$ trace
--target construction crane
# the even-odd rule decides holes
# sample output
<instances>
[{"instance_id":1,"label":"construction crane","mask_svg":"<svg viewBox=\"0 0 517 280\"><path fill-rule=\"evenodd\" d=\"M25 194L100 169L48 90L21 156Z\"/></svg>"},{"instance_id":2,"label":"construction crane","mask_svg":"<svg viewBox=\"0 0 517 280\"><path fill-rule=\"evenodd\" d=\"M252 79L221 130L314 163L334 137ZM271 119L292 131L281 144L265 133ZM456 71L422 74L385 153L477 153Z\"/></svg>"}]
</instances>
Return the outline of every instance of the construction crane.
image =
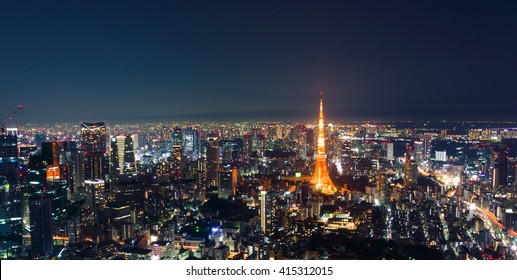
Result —
<instances>
[{"instance_id":1,"label":"construction crane","mask_svg":"<svg viewBox=\"0 0 517 280\"><path fill-rule=\"evenodd\" d=\"M0 135L4 134L5 132L5 122L13 120L14 116L19 112L24 109L24 105L19 105L16 110L5 116L0 118Z\"/></svg>"}]
</instances>

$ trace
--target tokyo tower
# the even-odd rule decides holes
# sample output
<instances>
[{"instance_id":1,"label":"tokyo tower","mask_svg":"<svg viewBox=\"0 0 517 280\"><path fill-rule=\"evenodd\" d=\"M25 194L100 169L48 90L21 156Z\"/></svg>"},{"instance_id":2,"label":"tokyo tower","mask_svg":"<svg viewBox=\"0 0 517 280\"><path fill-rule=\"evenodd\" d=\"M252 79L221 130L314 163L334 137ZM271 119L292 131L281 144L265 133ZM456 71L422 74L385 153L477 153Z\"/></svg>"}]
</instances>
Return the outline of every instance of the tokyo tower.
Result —
<instances>
[{"instance_id":1,"label":"tokyo tower","mask_svg":"<svg viewBox=\"0 0 517 280\"><path fill-rule=\"evenodd\" d=\"M337 190L337 189L329 176L327 168L325 141L324 119L323 110L323 94L324 93L320 92L320 110L318 128L317 148L316 157L316 162L314 172L310 181L315 187L315 190L321 192L325 194L334 194Z\"/></svg>"}]
</instances>

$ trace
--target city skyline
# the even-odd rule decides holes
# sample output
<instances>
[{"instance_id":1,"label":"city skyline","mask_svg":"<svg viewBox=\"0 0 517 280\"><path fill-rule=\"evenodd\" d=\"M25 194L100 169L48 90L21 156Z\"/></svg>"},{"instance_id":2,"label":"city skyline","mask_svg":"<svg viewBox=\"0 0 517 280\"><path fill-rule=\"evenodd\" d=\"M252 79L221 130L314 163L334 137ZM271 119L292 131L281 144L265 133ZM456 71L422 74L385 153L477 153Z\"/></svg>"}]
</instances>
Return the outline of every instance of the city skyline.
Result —
<instances>
[{"instance_id":1,"label":"city skyline","mask_svg":"<svg viewBox=\"0 0 517 280\"><path fill-rule=\"evenodd\" d=\"M1 238L0 258L6 259L203 260L275 260L418 259L507 260L517 258L517 128L490 128L448 129L445 123L436 128L422 126L412 127L384 124L325 124L323 95L320 91L318 126L295 123L210 123L178 126L162 124L123 125L109 131L104 122L46 127L10 128L0 133L0 150Z\"/></svg>"},{"instance_id":2,"label":"city skyline","mask_svg":"<svg viewBox=\"0 0 517 280\"><path fill-rule=\"evenodd\" d=\"M321 89L333 102L326 107L328 119L334 121L367 120L517 120L517 114L512 105L516 103L517 39L512 33L517 27L513 15L516 4L511 2L490 5L482 1L465 1L424 3L409 1L393 3L299 2L295 5L277 1L258 4L239 1L227 1L215 3L171 2L140 3L135 1L41 3L40 1L3 3L0 12L0 31L5 35L0 50L2 57L0 92L3 100L0 111L7 112L22 103L27 109L15 119L14 123L78 122L82 120L103 120L111 123L180 120L190 121L205 120L231 121L244 120L314 120L311 104Z\"/></svg>"},{"instance_id":3,"label":"city skyline","mask_svg":"<svg viewBox=\"0 0 517 280\"><path fill-rule=\"evenodd\" d=\"M176 275L244 275L245 265L240 270L201 268L203 261L232 260L277 260L281 261L324 260L301 265L250 269L250 275L309 276L353 275L350 268L332 261L338 260L517 260L517 51L517 3L474 1L308 1L135 1L25 1L0 2L0 208L0 260L25 260L199 260L188 269L173 269ZM401 267L393 266L388 274L400 278Z\"/></svg>"}]
</instances>

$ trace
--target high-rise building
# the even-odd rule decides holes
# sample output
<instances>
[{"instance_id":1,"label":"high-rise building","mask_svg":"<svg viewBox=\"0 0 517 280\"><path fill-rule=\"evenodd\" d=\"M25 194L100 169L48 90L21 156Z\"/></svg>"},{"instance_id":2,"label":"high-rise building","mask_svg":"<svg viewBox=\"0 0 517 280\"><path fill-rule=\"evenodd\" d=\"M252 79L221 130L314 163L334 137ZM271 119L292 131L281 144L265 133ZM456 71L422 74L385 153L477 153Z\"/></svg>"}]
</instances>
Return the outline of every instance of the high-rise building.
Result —
<instances>
[{"instance_id":1,"label":"high-rise building","mask_svg":"<svg viewBox=\"0 0 517 280\"><path fill-rule=\"evenodd\" d=\"M219 147L217 138L211 138L207 139L207 180L214 184L217 179L217 172L220 168L220 164Z\"/></svg>"},{"instance_id":2,"label":"high-rise building","mask_svg":"<svg viewBox=\"0 0 517 280\"><path fill-rule=\"evenodd\" d=\"M56 166L60 164L60 153L61 149L60 144L59 142L43 142L41 146L41 153L43 157L43 159L46 163L48 165L52 165Z\"/></svg>"},{"instance_id":3,"label":"high-rise building","mask_svg":"<svg viewBox=\"0 0 517 280\"><path fill-rule=\"evenodd\" d=\"M307 133L306 133L308 149L307 153L308 157L313 158L315 149L315 143L316 145L315 138L315 134L314 129L310 128L307 128Z\"/></svg>"},{"instance_id":4,"label":"high-rise building","mask_svg":"<svg viewBox=\"0 0 517 280\"><path fill-rule=\"evenodd\" d=\"M81 143L83 150L92 153L98 152L105 153L107 145L107 138L106 126L104 122L91 123L81 122Z\"/></svg>"},{"instance_id":5,"label":"high-rise building","mask_svg":"<svg viewBox=\"0 0 517 280\"><path fill-rule=\"evenodd\" d=\"M387 143L387 159L390 160L394 160L394 143Z\"/></svg>"},{"instance_id":6,"label":"high-rise building","mask_svg":"<svg viewBox=\"0 0 517 280\"><path fill-rule=\"evenodd\" d=\"M300 125L296 128L298 129L297 150L297 155L302 159L307 159L308 151L307 133L307 129L304 125Z\"/></svg>"},{"instance_id":7,"label":"high-rise building","mask_svg":"<svg viewBox=\"0 0 517 280\"><path fill-rule=\"evenodd\" d=\"M205 183L207 179L207 163L205 158L203 157L199 159L198 159L197 163L196 176L196 182L197 186L203 186Z\"/></svg>"},{"instance_id":8,"label":"high-rise building","mask_svg":"<svg viewBox=\"0 0 517 280\"><path fill-rule=\"evenodd\" d=\"M42 143L46 141L46 136L47 135L39 133L41 134L35 134L34 137L34 143L37 147L37 150L40 150L41 148Z\"/></svg>"},{"instance_id":9,"label":"high-rise building","mask_svg":"<svg viewBox=\"0 0 517 280\"><path fill-rule=\"evenodd\" d=\"M84 179L91 180L96 180L94 179L102 180L106 180L106 176L109 172L109 158L107 154L98 152L92 153L85 152L84 176Z\"/></svg>"},{"instance_id":10,"label":"high-rise building","mask_svg":"<svg viewBox=\"0 0 517 280\"><path fill-rule=\"evenodd\" d=\"M189 127L183 130L183 155L188 159L193 160L197 160L199 157L200 144L199 143L199 137L198 130L195 129L191 127Z\"/></svg>"},{"instance_id":11,"label":"high-rise building","mask_svg":"<svg viewBox=\"0 0 517 280\"><path fill-rule=\"evenodd\" d=\"M267 228L268 221L272 218L267 214L271 212L267 210L269 209L268 204L268 195L267 191L261 191L260 194L260 219L261 231L265 233L266 233L268 229Z\"/></svg>"},{"instance_id":12,"label":"high-rise building","mask_svg":"<svg viewBox=\"0 0 517 280\"><path fill-rule=\"evenodd\" d=\"M105 182L102 180L85 180L85 195L86 193L85 199L86 205L93 210L94 220L95 224L99 222L99 218L100 212L102 212L106 209L107 205L107 196L105 188Z\"/></svg>"},{"instance_id":13,"label":"high-rise building","mask_svg":"<svg viewBox=\"0 0 517 280\"><path fill-rule=\"evenodd\" d=\"M222 171L218 171L218 198L224 199L228 199L229 196L233 194L233 188L234 190L233 182L232 171L220 170Z\"/></svg>"},{"instance_id":14,"label":"high-rise building","mask_svg":"<svg viewBox=\"0 0 517 280\"><path fill-rule=\"evenodd\" d=\"M428 160L431 148L431 142L432 136L430 135L423 135L422 140L424 148L423 155L424 153L424 160Z\"/></svg>"},{"instance_id":15,"label":"high-rise building","mask_svg":"<svg viewBox=\"0 0 517 280\"><path fill-rule=\"evenodd\" d=\"M18 149L17 136L4 134L5 135L0 135L0 176L5 176L10 184L17 184L18 178L18 166L19 162L18 153Z\"/></svg>"},{"instance_id":16,"label":"high-rise building","mask_svg":"<svg viewBox=\"0 0 517 280\"><path fill-rule=\"evenodd\" d=\"M51 221L51 199L44 196L36 196L29 199L30 222L31 236L31 253L38 255L51 255L53 248L52 228Z\"/></svg>"},{"instance_id":17,"label":"high-rise building","mask_svg":"<svg viewBox=\"0 0 517 280\"><path fill-rule=\"evenodd\" d=\"M404 168L404 188L408 188L416 185L417 181L417 165L416 161L411 159L411 152L412 154L411 148L407 145L406 150Z\"/></svg>"},{"instance_id":18,"label":"high-rise building","mask_svg":"<svg viewBox=\"0 0 517 280\"><path fill-rule=\"evenodd\" d=\"M493 180L495 183L495 185L500 185L504 186L508 185L509 157L509 151L507 147L503 145L499 145L491 148L492 152L491 158L493 165L494 172L493 173Z\"/></svg>"},{"instance_id":19,"label":"high-rise building","mask_svg":"<svg viewBox=\"0 0 517 280\"><path fill-rule=\"evenodd\" d=\"M246 160L251 158L252 157L252 153L253 141L252 135L248 134L245 134L243 137L243 145L244 143L243 152L243 156Z\"/></svg>"},{"instance_id":20,"label":"high-rise building","mask_svg":"<svg viewBox=\"0 0 517 280\"><path fill-rule=\"evenodd\" d=\"M69 199L74 200L76 199L75 195L77 188L82 187L84 180L84 152L79 150L78 151L77 143L73 141L67 141L61 142L60 163L67 165L68 177L68 185Z\"/></svg>"},{"instance_id":21,"label":"high-rise building","mask_svg":"<svg viewBox=\"0 0 517 280\"><path fill-rule=\"evenodd\" d=\"M105 180L109 169L109 157L106 155L107 139L106 127L104 122L94 123L89 123L81 122L81 143L82 149L85 153L85 170L84 174L85 179L94 180L94 179Z\"/></svg>"},{"instance_id":22,"label":"high-rise building","mask_svg":"<svg viewBox=\"0 0 517 280\"><path fill-rule=\"evenodd\" d=\"M70 169L72 170L73 186L70 186L70 191L73 195L75 193L76 189L83 186L84 178L84 152L82 151L76 151L78 152L72 154L73 167Z\"/></svg>"},{"instance_id":23,"label":"high-rise building","mask_svg":"<svg viewBox=\"0 0 517 280\"><path fill-rule=\"evenodd\" d=\"M235 197L236 193L238 186L238 171L237 167L233 167L232 172L232 192Z\"/></svg>"},{"instance_id":24,"label":"high-rise building","mask_svg":"<svg viewBox=\"0 0 517 280\"><path fill-rule=\"evenodd\" d=\"M179 128L177 127L172 130L172 143L173 145L177 145L181 146L183 142L182 130Z\"/></svg>"},{"instance_id":25,"label":"high-rise building","mask_svg":"<svg viewBox=\"0 0 517 280\"><path fill-rule=\"evenodd\" d=\"M414 142L415 154L415 160L418 164L422 163L425 159L425 151L424 142L422 141L416 141Z\"/></svg>"},{"instance_id":26,"label":"high-rise building","mask_svg":"<svg viewBox=\"0 0 517 280\"><path fill-rule=\"evenodd\" d=\"M322 92L320 95L320 108L318 128L318 138L317 143L316 162L315 169L312 177L310 181L315 187L316 190L326 194L331 194L336 193L337 189L330 178L328 173L327 166L327 158L325 146L325 135L324 124L323 107L323 103Z\"/></svg>"},{"instance_id":27,"label":"high-rise building","mask_svg":"<svg viewBox=\"0 0 517 280\"><path fill-rule=\"evenodd\" d=\"M119 135L111 138L111 163L110 161L111 170L110 172L112 176L115 176L125 174L130 175L136 173L136 168L135 153L133 143L133 138L129 135Z\"/></svg>"},{"instance_id":28,"label":"high-rise building","mask_svg":"<svg viewBox=\"0 0 517 280\"><path fill-rule=\"evenodd\" d=\"M238 158L241 147L242 142L241 142L234 140L223 140L219 141L219 146L221 150L221 156L223 165L228 165Z\"/></svg>"}]
</instances>

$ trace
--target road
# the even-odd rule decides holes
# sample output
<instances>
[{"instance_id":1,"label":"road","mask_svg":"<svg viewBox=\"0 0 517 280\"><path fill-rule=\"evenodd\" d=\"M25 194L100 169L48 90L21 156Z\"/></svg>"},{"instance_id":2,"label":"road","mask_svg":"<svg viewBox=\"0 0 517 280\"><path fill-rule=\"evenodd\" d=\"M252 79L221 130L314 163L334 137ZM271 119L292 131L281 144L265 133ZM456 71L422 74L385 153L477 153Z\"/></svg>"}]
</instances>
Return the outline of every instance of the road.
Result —
<instances>
[{"instance_id":1,"label":"road","mask_svg":"<svg viewBox=\"0 0 517 280\"><path fill-rule=\"evenodd\" d=\"M483 208L476 207L476 211L477 211L485 215L493 224L497 225L500 229L505 230L506 230L506 227L500 222L499 221L493 213ZM507 230L507 231L509 235L513 237L517 237L517 232L514 231L510 229ZM466 204L471 205L471 203L465 201Z\"/></svg>"}]
</instances>

